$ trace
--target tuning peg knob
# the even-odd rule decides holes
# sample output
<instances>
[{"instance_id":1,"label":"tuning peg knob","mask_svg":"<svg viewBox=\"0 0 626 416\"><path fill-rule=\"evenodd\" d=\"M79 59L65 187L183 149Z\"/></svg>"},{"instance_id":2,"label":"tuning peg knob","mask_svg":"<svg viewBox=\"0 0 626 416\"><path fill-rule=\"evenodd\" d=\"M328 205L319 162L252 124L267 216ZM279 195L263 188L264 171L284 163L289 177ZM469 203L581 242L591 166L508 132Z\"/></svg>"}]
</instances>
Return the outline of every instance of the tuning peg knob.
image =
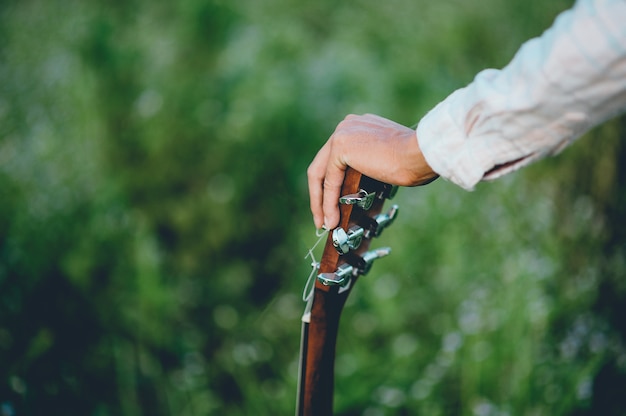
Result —
<instances>
[{"instance_id":1,"label":"tuning peg knob","mask_svg":"<svg viewBox=\"0 0 626 416\"><path fill-rule=\"evenodd\" d=\"M367 274L370 270L374 261L390 254L391 248L387 247L383 247L377 249L371 250L364 253L360 256L354 255L350 262L356 269L356 274L363 275Z\"/></svg>"},{"instance_id":2,"label":"tuning peg knob","mask_svg":"<svg viewBox=\"0 0 626 416\"><path fill-rule=\"evenodd\" d=\"M335 272L331 273L322 273L317 276L318 280L324 285L329 286L338 286L345 287L349 283L352 276L363 275L367 274L370 270L374 261L390 254L391 250L388 246L365 252L361 256L354 254L349 257L349 263L344 263L339 266Z\"/></svg>"},{"instance_id":3,"label":"tuning peg knob","mask_svg":"<svg viewBox=\"0 0 626 416\"><path fill-rule=\"evenodd\" d=\"M357 249L361 244L365 231L362 227L355 225L345 231L343 228L339 227L334 230L333 229L332 238L333 245L340 255L348 253L350 249Z\"/></svg>"},{"instance_id":4,"label":"tuning peg knob","mask_svg":"<svg viewBox=\"0 0 626 416\"><path fill-rule=\"evenodd\" d=\"M397 216L399 210L399 206L394 204L387 213L383 213L378 215L374 218L373 227L366 233L365 237L367 238L376 237L380 236L384 229L388 227L394 221Z\"/></svg>"},{"instance_id":5,"label":"tuning peg knob","mask_svg":"<svg viewBox=\"0 0 626 416\"><path fill-rule=\"evenodd\" d=\"M351 194L340 197L339 202L346 205L356 205L364 210L370 209L376 196L375 192L368 193L368 192L362 189L356 194Z\"/></svg>"},{"instance_id":6,"label":"tuning peg knob","mask_svg":"<svg viewBox=\"0 0 626 416\"><path fill-rule=\"evenodd\" d=\"M397 193L399 187L396 185L385 184L382 192L381 197L387 199L393 199Z\"/></svg>"},{"instance_id":7,"label":"tuning peg knob","mask_svg":"<svg viewBox=\"0 0 626 416\"><path fill-rule=\"evenodd\" d=\"M351 276L355 274L355 270L353 266L347 263L343 263L345 264L340 265L334 273L322 273L318 275L318 279L323 285L330 286L339 286L343 287L347 285L350 281Z\"/></svg>"}]
</instances>

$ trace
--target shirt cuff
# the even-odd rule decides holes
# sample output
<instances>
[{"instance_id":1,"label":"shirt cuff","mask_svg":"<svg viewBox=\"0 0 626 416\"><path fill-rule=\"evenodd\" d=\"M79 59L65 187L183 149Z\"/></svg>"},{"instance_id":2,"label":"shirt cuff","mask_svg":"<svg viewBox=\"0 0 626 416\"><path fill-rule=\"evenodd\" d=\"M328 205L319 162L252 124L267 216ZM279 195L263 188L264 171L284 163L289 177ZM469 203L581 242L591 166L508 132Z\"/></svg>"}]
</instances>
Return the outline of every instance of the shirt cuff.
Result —
<instances>
[{"instance_id":1,"label":"shirt cuff","mask_svg":"<svg viewBox=\"0 0 626 416\"><path fill-rule=\"evenodd\" d=\"M465 93L465 88L456 91L440 103L421 119L416 130L417 139L421 150L427 162L434 171L442 177L467 190L473 190L475 186L483 177L485 172L492 168L491 162L483 155L477 152L469 145L463 127L458 123L465 121L452 117L451 108L458 99Z\"/></svg>"}]
</instances>

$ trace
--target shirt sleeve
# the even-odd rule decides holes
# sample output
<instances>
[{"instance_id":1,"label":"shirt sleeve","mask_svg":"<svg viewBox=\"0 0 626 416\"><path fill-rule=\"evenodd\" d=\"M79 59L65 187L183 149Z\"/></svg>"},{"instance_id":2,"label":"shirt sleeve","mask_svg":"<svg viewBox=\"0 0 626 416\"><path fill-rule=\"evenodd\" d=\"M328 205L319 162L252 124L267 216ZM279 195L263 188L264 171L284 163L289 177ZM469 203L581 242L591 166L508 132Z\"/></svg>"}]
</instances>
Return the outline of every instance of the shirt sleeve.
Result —
<instances>
[{"instance_id":1,"label":"shirt sleeve","mask_svg":"<svg viewBox=\"0 0 626 416\"><path fill-rule=\"evenodd\" d=\"M479 73L471 84L453 93L428 113L419 123L416 131L420 146L428 163L441 176L470 191L479 181L494 179L544 157L556 154L578 137L593 127L626 110L626 0L579 0L573 8L560 14L552 26L542 36L526 42L507 66L500 70L488 69Z\"/></svg>"}]
</instances>

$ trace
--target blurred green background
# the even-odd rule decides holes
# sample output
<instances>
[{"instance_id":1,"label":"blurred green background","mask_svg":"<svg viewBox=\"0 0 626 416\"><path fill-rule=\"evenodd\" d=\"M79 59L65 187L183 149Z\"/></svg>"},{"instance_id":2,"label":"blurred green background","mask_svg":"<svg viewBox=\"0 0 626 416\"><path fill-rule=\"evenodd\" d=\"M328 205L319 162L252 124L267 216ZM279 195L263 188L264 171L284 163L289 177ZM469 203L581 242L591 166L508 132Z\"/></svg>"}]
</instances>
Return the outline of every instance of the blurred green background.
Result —
<instances>
[{"instance_id":1,"label":"blurred green background","mask_svg":"<svg viewBox=\"0 0 626 416\"><path fill-rule=\"evenodd\" d=\"M294 411L303 287L310 268L304 256L316 239L309 211L305 171L309 162L346 113L374 112L410 126L450 92L470 82L479 69L504 66L524 40L540 34L572 0L391 0L319 1L267 0L214 1L206 0L151 1L7 0L0 3L0 415L287 415ZM618 119L596 129L561 155L468 193L445 181L399 192L400 217L376 244L392 246L394 251L354 288L342 318L338 347L335 407L337 415L626 415L626 268L624 214L626 210L626 146L618 140L626 131L626 121Z\"/></svg>"}]
</instances>

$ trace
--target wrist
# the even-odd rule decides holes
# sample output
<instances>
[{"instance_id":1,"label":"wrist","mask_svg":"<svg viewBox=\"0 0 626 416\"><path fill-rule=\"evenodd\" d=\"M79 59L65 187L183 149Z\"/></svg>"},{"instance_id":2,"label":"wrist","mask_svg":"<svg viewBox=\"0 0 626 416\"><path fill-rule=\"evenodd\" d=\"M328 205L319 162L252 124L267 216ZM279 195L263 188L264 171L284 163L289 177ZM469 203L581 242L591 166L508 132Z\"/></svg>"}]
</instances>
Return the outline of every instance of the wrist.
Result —
<instances>
[{"instance_id":1,"label":"wrist","mask_svg":"<svg viewBox=\"0 0 626 416\"><path fill-rule=\"evenodd\" d=\"M420 147L415 130L411 130L411 134L408 138L408 142L406 148L406 153L404 157L408 164L405 168L409 176L407 182L407 186L418 186L428 184L440 176L432 169Z\"/></svg>"}]
</instances>

